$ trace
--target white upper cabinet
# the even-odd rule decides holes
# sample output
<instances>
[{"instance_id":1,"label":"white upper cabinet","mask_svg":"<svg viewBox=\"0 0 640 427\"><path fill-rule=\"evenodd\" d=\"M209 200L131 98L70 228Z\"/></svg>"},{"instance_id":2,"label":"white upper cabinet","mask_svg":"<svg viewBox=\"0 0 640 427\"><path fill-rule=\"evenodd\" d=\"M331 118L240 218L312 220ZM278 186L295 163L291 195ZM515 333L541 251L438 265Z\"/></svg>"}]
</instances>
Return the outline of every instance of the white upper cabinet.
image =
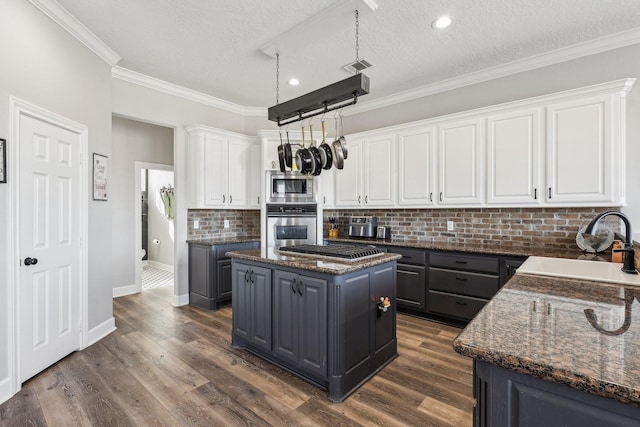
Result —
<instances>
[{"instance_id":1,"label":"white upper cabinet","mask_svg":"<svg viewBox=\"0 0 640 427\"><path fill-rule=\"evenodd\" d=\"M259 208L264 200L262 194L261 187L263 170L262 167L262 158L261 145L258 140L255 140L250 143L248 148L249 164L247 189L248 193L247 198L247 207Z\"/></svg>"},{"instance_id":2,"label":"white upper cabinet","mask_svg":"<svg viewBox=\"0 0 640 427\"><path fill-rule=\"evenodd\" d=\"M393 206L395 202L396 176L396 134L383 134L369 137L364 139L364 163L363 167L364 173L363 186L364 206L378 207L379 206Z\"/></svg>"},{"instance_id":3,"label":"white upper cabinet","mask_svg":"<svg viewBox=\"0 0 640 427\"><path fill-rule=\"evenodd\" d=\"M319 178L319 190L318 203L321 204L323 208L331 208L335 206L335 198L334 194L335 190L335 183L336 169L333 165L329 170L323 170Z\"/></svg>"},{"instance_id":4,"label":"white upper cabinet","mask_svg":"<svg viewBox=\"0 0 640 427\"><path fill-rule=\"evenodd\" d=\"M344 162L344 169L335 171L334 185L335 207L360 207L363 201L362 192L362 178L363 174L362 170L363 142L361 139L353 139L347 135L348 153L348 158Z\"/></svg>"},{"instance_id":5,"label":"white upper cabinet","mask_svg":"<svg viewBox=\"0 0 640 427\"><path fill-rule=\"evenodd\" d=\"M541 190L539 166L540 162L541 139L543 135L541 128L541 115L540 108L533 108L496 115L492 115L487 118L487 204L539 204L544 197Z\"/></svg>"},{"instance_id":6,"label":"white upper cabinet","mask_svg":"<svg viewBox=\"0 0 640 427\"><path fill-rule=\"evenodd\" d=\"M408 205L423 206L433 205L434 181L434 163L435 130L432 126L423 128L417 128L400 132L398 139L398 168L397 172L398 180L398 204L404 206Z\"/></svg>"},{"instance_id":7,"label":"white upper cabinet","mask_svg":"<svg viewBox=\"0 0 640 427\"><path fill-rule=\"evenodd\" d=\"M188 135L190 208L248 208L249 184L254 177L250 169L250 137L230 133L199 125L194 125L187 128Z\"/></svg>"},{"instance_id":8,"label":"white upper cabinet","mask_svg":"<svg viewBox=\"0 0 640 427\"><path fill-rule=\"evenodd\" d=\"M620 198L619 190L620 184L616 168L620 163L620 135L624 128L620 129L621 114L614 111L618 106L615 95L603 95L592 97L547 105L547 180L546 203L618 202Z\"/></svg>"},{"instance_id":9,"label":"white upper cabinet","mask_svg":"<svg viewBox=\"0 0 640 427\"><path fill-rule=\"evenodd\" d=\"M482 203L482 186L484 170L482 166L483 153L482 120L478 119L466 120L446 124L439 126L439 184L438 205L476 205Z\"/></svg>"}]
</instances>

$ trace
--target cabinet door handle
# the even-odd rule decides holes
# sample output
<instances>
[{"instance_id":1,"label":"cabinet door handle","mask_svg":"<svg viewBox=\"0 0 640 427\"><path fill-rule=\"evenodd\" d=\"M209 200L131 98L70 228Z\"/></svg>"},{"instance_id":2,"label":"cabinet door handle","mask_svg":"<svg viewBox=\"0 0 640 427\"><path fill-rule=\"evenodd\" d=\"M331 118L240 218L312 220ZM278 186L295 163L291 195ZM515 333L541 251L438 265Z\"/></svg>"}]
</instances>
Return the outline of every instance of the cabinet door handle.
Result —
<instances>
[{"instance_id":1,"label":"cabinet door handle","mask_svg":"<svg viewBox=\"0 0 640 427\"><path fill-rule=\"evenodd\" d=\"M302 296L303 293L302 288L303 285L301 281L299 281L297 286L297 290L300 296Z\"/></svg>"},{"instance_id":2,"label":"cabinet door handle","mask_svg":"<svg viewBox=\"0 0 640 427\"><path fill-rule=\"evenodd\" d=\"M444 193L440 192L439 197L439 201L442 202L443 200L443 194Z\"/></svg>"},{"instance_id":3,"label":"cabinet door handle","mask_svg":"<svg viewBox=\"0 0 640 427\"><path fill-rule=\"evenodd\" d=\"M358 196L358 203L361 203L361 196Z\"/></svg>"},{"instance_id":4,"label":"cabinet door handle","mask_svg":"<svg viewBox=\"0 0 640 427\"><path fill-rule=\"evenodd\" d=\"M257 199L257 203L259 206L260 202L260 196L258 196Z\"/></svg>"},{"instance_id":5,"label":"cabinet door handle","mask_svg":"<svg viewBox=\"0 0 640 427\"><path fill-rule=\"evenodd\" d=\"M222 198L222 202L225 203L226 199L225 195L223 195Z\"/></svg>"},{"instance_id":6,"label":"cabinet door handle","mask_svg":"<svg viewBox=\"0 0 640 427\"><path fill-rule=\"evenodd\" d=\"M245 275L245 282L249 282L249 270L246 270Z\"/></svg>"},{"instance_id":7,"label":"cabinet door handle","mask_svg":"<svg viewBox=\"0 0 640 427\"><path fill-rule=\"evenodd\" d=\"M326 204L326 196L323 196L323 204Z\"/></svg>"},{"instance_id":8,"label":"cabinet door handle","mask_svg":"<svg viewBox=\"0 0 640 427\"><path fill-rule=\"evenodd\" d=\"M368 204L368 196L365 196L365 204Z\"/></svg>"},{"instance_id":9,"label":"cabinet door handle","mask_svg":"<svg viewBox=\"0 0 640 427\"><path fill-rule=\"evenodd\" d=\"M548 192L548 198L551 199L552 197L552 191L551 187L549 187Z\"/></svg>"},{"instance_id":10,"label":"cabinet door handle","mask_svg":"<svg viewBox=\"0 0 640 427\"><path fill-rule=\"evenodd\" d=\"M293 294L297 293L296 292L296 287L294 286L296 283L297 282L296 279L292 279L294 280L291 283L291 289Z\"/></svg>"},{"instance_id":11,"label":"cabinet door handle","mask_svg":"<svg viewBox=\"0 0 640 427\"><path fill-rule=\"evenodd\" d=\"M537 188L535 188L534 191L534 200L537 200Z\"/></svg>"},{"instance_id":12,"label":"cabinet door handle","mask_svg":"<svg viewBox=\"0 0 640 427\"><path fill-rule=\"evenodd\" d=\"M455 304L458 305L463 306L467 306L467 303L465 302L459 301L455 301Z\"/></svg>"},{"instance_id":13,"label":"cabinet door handle","mask_svg":"<svg viewBox=\"0 0 640 427\"><path fill-rule=\"evenodd\" d=\"M433 200L433 194L431 191L429 197L430 202L434 201Z\"/></svg>"},{"instance_id":14,"label":"cabinet door handle","mask_svg":"<svg viewBox=\"0 0 640 427\"><path fill-rule=\"evenodd\" d=\"M232 201L232 197L230 194L229 198L230 200L229 202L231 205Z\"/></svg>"},{"instance_id":15,"label":"cabinet door handle","mask_svg":"<svg viewBox=\"0 0 640 427\"><path fill-rule=\"evenodd\" d=\"M254 271L251 271L249 275L250 282L253 283L255 282L255 277L256 275Z\"/></svg>"},{"instance_id":16,"label":"cabinet door handle","mask_svg":"<svg viewBox=\"0 0 640 427\"><path fill-rule=\"evenodd\" d=\"M458 264L467 264L467 261L456 260L455 263Z\"/></svg>"},{"instance_id":17,"label":"cabinet door handle","mask_svg":"<svg viewBox=\"0 0 640 427\"><path fill-rule=\"evenodd\" d=\"M458 281L462 281L466 282L467 280L467 278L459 277L454 278Z\"/></svg>"},{"instance_id":18,"label":"cabinet door handle","mask_svg":"<svg viewBox=\"0 0 640 427\"><path fill-rule=\"evenodd\" d=\"M512 277L511 268L510 264L506 264L506 269L507 277L511 277L511 275Z\"/></svg>"}]
</instances>

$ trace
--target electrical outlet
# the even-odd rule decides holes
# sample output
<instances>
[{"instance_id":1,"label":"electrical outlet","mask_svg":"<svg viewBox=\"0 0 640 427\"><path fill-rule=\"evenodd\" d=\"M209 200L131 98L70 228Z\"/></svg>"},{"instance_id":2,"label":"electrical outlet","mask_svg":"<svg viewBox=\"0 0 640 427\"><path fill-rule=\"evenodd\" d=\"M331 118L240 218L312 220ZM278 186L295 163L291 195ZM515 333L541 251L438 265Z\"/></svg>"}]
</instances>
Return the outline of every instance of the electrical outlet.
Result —
<instances>
[{"instance_id":1,"label":"electrical outlet","mask_svg":"<svg viewBox=\"0 0 640 427\"><path fill-rule=\"evenodd\" d=\"M447 231L454 231L454 222L452 221L447 221Z\"/></svg>"},{"instance_id":2,"label":"electrical outlet","mask_svg":"<svg viewBox=\"0 0 640 427\"><path fill-rule=\"evenodd\" d=\"M224 227L225 229L229 228L230 224L229 225L229 220L225 219L224 222Z\"/></svg>"},{"instance_id":3,"label":"electrical outlet","mask_svg":"<svg viewBox=\"0 0 640 427\"><path fill-rule=\"evenodd\" d=\"M199 222L198 220L194 220L193 224L193 228L195 229L199 229Z\"/></svg>"}]
</instances>

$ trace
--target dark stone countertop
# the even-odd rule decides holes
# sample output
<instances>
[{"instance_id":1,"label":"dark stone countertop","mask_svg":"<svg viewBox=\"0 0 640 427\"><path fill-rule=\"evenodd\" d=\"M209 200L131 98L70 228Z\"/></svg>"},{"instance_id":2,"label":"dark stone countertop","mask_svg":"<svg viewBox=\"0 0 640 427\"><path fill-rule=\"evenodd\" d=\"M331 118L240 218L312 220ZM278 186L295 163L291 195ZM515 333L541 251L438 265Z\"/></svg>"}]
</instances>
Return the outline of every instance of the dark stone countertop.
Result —
<instances>
[{"instance_id":1,"label":"dark stone countertop","mask_svg":"<svg viewBox=\"0 0 640 427\"><path fill-rule=\"evenodd\" d=\"M260 236L248 236L246 237L223 237L195 239L188 239L187 243L191 244L210 245L212 246L217 245L230 244L250 242L260 242Z\"/></svg>"},{"instance_id":2,"label":"dark stone countertop","mask_svg":"<svg viewBox=\"0 0 640 427\"><path fill-rule=\"evenodd\" d=\"M250 261L267 263L291 268L336 275L341 275L357 271L381 264L400 259L402 255L390 253L385 253L380 256L375 257L353 262L332 260L315 256L284 255L274 249L260 248L262 249L227 252L228 257L241 259Z\"/></svg>"},{"instance_id":3,"label":"dark stone countertop","mask_svg":"<svg viewBox=\"0 0 640 427\"><path fill-rule=\"evenodd\" d=\"M517 273L492 299L452 343L458 353L509 369L575 388L590 393L640 407L640 303L635 297L640 297L640 287ZM589 313L597 315L595 321Z\"/></svg>"},{"instance_id":4,"label":"dark stone countertop","mask_svg":"<svg viewBox=\"0 0 640 427\"><path fill-rule=\"evenodd\" d=\"M395 239L342 238L329 238L325 237L324 240L328 241L352 243L367 245L376 245L393 246L432 250L468 253L474 253L500 255L507 256L540 256L560 258L581 259L609 261L611 256L610 252L595 254L586 254L576 245L575 249L565 249L556 247L536 246L534 240L531 245L510 245L469 243L465 244L438 242L411 241Z\"/></svg>"}]
</instances>

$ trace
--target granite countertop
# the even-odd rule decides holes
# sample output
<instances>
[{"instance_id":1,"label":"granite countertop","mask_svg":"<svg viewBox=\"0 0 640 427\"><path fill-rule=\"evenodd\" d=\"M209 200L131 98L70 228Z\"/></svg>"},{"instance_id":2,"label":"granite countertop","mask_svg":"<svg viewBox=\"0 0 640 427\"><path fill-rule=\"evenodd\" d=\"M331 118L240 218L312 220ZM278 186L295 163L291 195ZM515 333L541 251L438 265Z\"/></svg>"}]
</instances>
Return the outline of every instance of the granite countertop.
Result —
<instances>
[{"instance_id":1,"label":"granite countertop","mask_svg":"<svg viewBox=\"0 0 640 427\"><path fill-rule=\"evenodd\" d=\"M353 243L368 245L379 245L405 247L430 250L448 251L455 252L488 254L510 256L540 256L560 258L583 259L590 259L606 261L610 261L611 254L609 252L598 254L586 254L576 246L575 249L564 249L555 247L518 245L514 246L503 246L496 244L492 244L468 243L464 244L441 242L429 242L409 241L397 239L342 238L329 238L325 237L324 240L329 241Z\"/></svg>"},{"instance_id":2,"label":"granite countertop","mask_svg":"<svg viewBox=\"0 0 640 427\"><path fill-rule=\"evenodd\" d=\"M480 312L454 341L453 346L458 353L509 369L550 381L565 384L573 388L640 407L640 303L635 297L640 298L640 287L582 280L526 275L517 273Z\"/></svg>"},{"instance_id":3,"label":"granite countertop","mask_svg":"<svg viewBox=\"0 0 640 427\"><path fill-rule=\"evenodd\" d=\"M341 275L357 271L377 265L400 259L402 255L390 253L385 253L380 256L352 262L346 261L336 261L313 256L284 255L272 248L262 248L260 249L239 251L227 252L227 257L242 259L250 261L261 262L287 267L335 275Z\"/></svg>"},{"instance_id":4,"label":"granite countertop","mask_svg":"<svg viewBox=\"0 0 640 427\"><path fill-rule=\"evenodd\" d=\"M248 236L244 237L224 237L206 238L202 238L188 239L186 243L193 244L212 245L233 244L238 243L253 242L255 241L260 242L260 236Z\"/></svg>"}]
</instances>

